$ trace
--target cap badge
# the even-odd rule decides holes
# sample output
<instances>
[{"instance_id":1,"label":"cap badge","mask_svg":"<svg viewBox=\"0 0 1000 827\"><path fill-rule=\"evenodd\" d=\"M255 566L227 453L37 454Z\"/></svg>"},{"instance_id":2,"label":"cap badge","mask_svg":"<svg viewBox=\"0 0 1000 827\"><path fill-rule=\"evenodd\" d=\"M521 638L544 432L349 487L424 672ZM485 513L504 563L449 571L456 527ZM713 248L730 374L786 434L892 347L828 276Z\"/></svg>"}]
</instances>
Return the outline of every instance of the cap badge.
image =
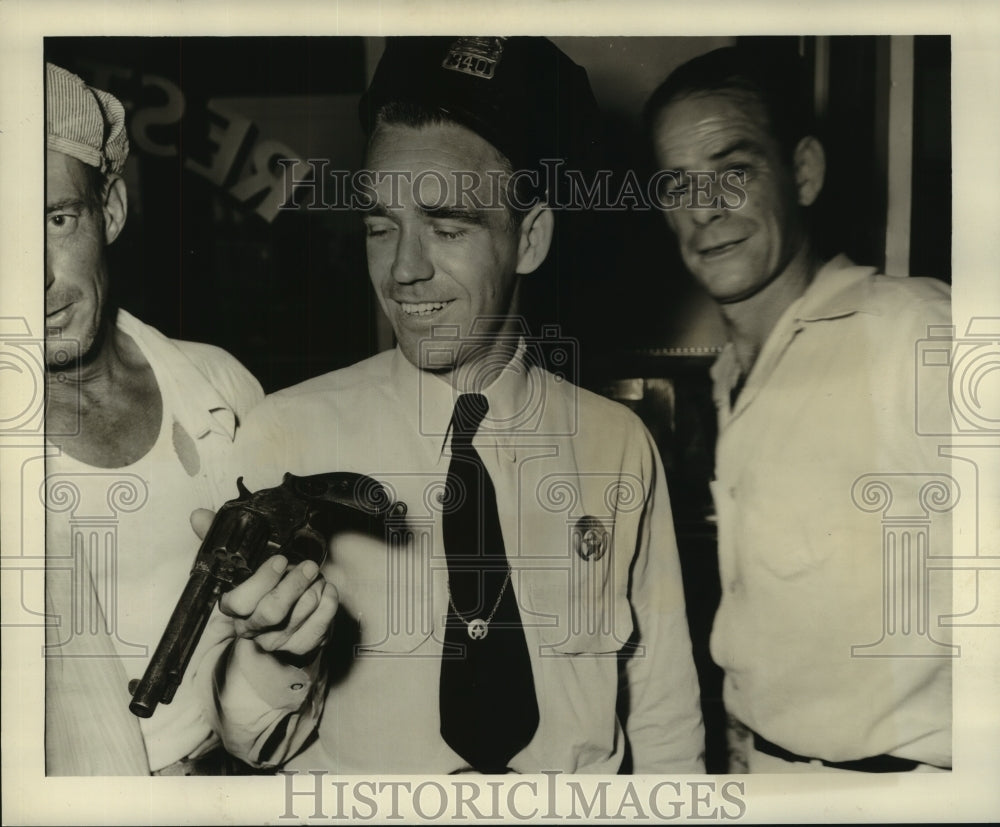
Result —
<instances>
[{"instance_id":1,"label":"cap badge","mask_svg":"<svg viewBox=\"0 0 1000 827\"><path fill-rule=\"evenodd\" d=\"M601 559L607 551L610 544L609 533L600 520L591 516L584 516L578 520L572 533L572 543L575 551L585 561L596 561Z\"/></svg>"},{"instance_id":2,"label":"cap badge","mask_svg":"<svg viewBox=\"0 0 1000 827\"><path fill-rule=\"evenodd\" d=\"M486 79L491 79L501 58L503 50L503 37L461 37L453 42L442 64L443 68Z\"/></svg>"}]
</instances>

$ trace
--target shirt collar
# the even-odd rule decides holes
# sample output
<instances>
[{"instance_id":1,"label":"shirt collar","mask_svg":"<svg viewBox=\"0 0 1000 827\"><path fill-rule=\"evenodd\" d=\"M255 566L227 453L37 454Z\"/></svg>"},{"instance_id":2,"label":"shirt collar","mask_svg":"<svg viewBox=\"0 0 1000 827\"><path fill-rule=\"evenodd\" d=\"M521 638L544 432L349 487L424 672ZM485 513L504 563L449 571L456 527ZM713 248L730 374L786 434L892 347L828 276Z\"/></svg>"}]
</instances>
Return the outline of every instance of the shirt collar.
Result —
<instances>
[{"instance_id":1,"label":"shirt collar","mask_svg":"<svg viewBox=\"0 0 1000 827\"><path fill-rule=\"evenodd\" d=\"M516 436L530 430L531 424L540 414L531 403L534 398L541 398L540 377L528 354L524 338L519 338L514 355L489 385L475 390L486 396L489 402L489 411L477 432L476 440L492 440L513 459L515 455ZM397 346L390 370L393 387L397 389L401 404L409 405L417 399L417 429L422 436L435 440L440 457L448 443L449 427L456 400L461 392L436 373L415 368Z\"/></svg>"},{"instance_id":2,"label":"shirt collar","mask_svg":"<svg viewBox=\"0 0 1000 827\"><path fill-rule=\"evenodd\" d=\"M796 321L809 322L846 316L859 312L869 312L866 308L870 286L869 277L875 273L875 268L855 265L846 255L841 254L836 256L820 268L809 287L798 302L794 305L793 317Z\"/></svg>"},{"instance_id":3,"label":"shirt collar","mask_svg":"<svg viewBox=\"0 0 1000 827\"><path fill-rule=\"evenodd\" d=\"M117 327L134 340L154 371L160 389L178 422L193 438L200 439L213 432L224 436L231 441L235 438L237 419L236 412L192 361L181 350L177 344L152 327L140 321L126 311L119 308L117 316Z\"/></svg>"},{"instance_id":4,"label":"shirt collar","mask_svg":"<svg viewBox=\"0 0 1000 827\"><path fill-rule=\"evenodd\" d=\"M783 341L789 340L807 323L842 317L861 312L869 312L867 298L871 287L869 279L876 272L875 268L856 266L844 253L834 257L820 268L805 292L787 308L767 338L736 407L742 409L752 399L754 389L751 383L755 372L760 374L763 368L757 365L766 361L772 350L781 349ZM740 378L741 372L732 342L727 342L709 371L713 382L713 396L717 409L730 413L729 393Z\"/></svg>"}]
</instances>

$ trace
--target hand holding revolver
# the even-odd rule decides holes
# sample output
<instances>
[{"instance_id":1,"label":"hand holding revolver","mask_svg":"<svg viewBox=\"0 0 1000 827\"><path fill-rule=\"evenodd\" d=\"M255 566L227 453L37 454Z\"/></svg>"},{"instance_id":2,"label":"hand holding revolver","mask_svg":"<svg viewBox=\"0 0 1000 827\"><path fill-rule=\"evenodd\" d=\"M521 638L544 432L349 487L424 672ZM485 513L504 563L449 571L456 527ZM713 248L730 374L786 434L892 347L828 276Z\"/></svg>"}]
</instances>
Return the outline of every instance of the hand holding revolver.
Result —
<instances>
[{"instance_id":1,"label":"hand holding revolver","mask_svg":"<svg viewBox=\"0 0 1000 827\"><path fill-rule=\"evenodd\" d=\"M406 504L392 502L386 489L372 478L356 473L342 472L299 477L286 473L280 486L251 493L238 481L239 497L224 504L217 514L195 512L191 523L203 537L190 577L141 681L132 681L130 710L139 717L150 717L159 703L170 703L215 605L236 620L237 635L253 640L261 650L299 658L313 652L323 640L337 608L337 590L318 575L331 537L337 532L352 529L378 533L386 531L388 521L406 514Z\"/></svg>"},{"instance_id":2,"label":"hand holding revolver","mask_svg":"<svg viewBox=\"0 0 1000 827\"><path fill-rule=\"evenodd\" d=\"M330 629L339 604L339 597L335 586L324 579L317 564L311 559L290 567L284 555L276 555L247 580L222 596L218 605L222 613L233 618L236 636L253 640L260 650L280 655L304 656L314 652L321 644ZM200 512L213 516L211 512Z\"/></svg>"}]
</instances>

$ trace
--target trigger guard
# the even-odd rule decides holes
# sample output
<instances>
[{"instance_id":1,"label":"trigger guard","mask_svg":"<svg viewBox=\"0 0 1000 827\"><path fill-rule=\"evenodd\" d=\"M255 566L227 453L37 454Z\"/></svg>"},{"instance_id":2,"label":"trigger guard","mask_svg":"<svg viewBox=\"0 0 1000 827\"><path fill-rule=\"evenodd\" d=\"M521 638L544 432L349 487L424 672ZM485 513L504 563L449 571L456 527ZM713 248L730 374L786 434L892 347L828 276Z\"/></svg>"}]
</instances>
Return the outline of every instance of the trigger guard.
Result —
<instances>
[{"instance_id":1,"label":"trigger guard","mask_svg":"<svg viewBox=\"0 0 1000 827\"><path fill-rule=\"evenodd\" d=\"M314 529L308 526L296 530L290 539L283 552L288 559L290 567L306 560L311 560L321 566L327 557L326 539Z\"/></svg>"}]
</instances>

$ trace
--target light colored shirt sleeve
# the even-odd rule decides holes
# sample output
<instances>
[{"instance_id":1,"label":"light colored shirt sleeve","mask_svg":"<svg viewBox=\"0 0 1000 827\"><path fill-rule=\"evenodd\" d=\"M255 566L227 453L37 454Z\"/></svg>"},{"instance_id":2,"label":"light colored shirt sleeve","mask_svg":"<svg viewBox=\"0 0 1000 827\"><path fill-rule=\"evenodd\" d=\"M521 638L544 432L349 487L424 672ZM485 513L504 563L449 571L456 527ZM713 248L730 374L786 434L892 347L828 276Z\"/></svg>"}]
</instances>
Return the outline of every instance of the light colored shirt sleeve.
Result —
<instances>
[{"instance_id":1,"label":"light colored shirt sleeve","mask_svg":"<svg viewBox=\"0 0 1000 827\"><path fill-rule=\"evenodd\" d=\"M206 654L196 679L201 698L212 701L206 705L206 715L212 728L218 733L227 751L254 767L277 767L299 750L316 725L323 705L325 681L320 673L321 654L304 668L282 663L274 656L260 650L252 640L235 638L231 633ZM212 622L220 624L233 622L220 614Z\"/></svg>"},{"instance_id":2,"label":"light colored shirt sleeve","mask_svg":"<svg viewBox=\"0 0 1000 827\"><path fill-rule=\"evenodd\" d=\"M626 730L632 749L633 773L704 773L704 736L698 680L694 664L685 607L679 558L663 467L651 438L644 429L640 445L643 476L647 481L647 500L637 538L637 548L630 587L630 600L633 610L639 648L630 656L626 664L628 703Z\"/></svg>"}]
</instances>

